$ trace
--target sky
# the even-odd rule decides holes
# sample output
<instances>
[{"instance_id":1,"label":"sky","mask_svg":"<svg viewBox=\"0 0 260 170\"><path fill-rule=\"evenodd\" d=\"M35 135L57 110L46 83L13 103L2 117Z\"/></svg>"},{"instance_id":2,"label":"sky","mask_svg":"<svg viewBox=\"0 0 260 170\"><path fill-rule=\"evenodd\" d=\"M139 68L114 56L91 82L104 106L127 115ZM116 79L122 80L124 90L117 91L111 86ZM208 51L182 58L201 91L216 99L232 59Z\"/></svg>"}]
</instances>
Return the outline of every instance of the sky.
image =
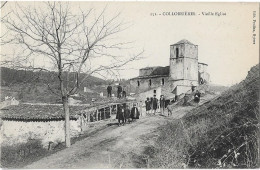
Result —
<instances>
[{"instance_id":1,"label":"sky","mask_svg":"<svg viewBox=\"0 0 260 170\"><path fill-rule=\"evenodd\" d=\"M131 63L125 66L119 71L120 77L128 79L138 76L140 68L151 66L165 66L169 65L170 51L170 45L175 43L183 39L187 39L194 44L198 45L198 56L199 62L208 63L208 71L211 77L211 83L229 86L239 82L245 78L251 67L259 63L259 4L255 3L196 3L158 2L71 2L72 9L77 11L79 7L84 10L85 9L93 8L98 11L107 6L107 8L105 16L110 17L120 12L120 18L131 26L121 33L117 34L117 38L121 41L128 42L132 41L130 50L123 54L131 56L138 53L143 50L142 59ZM196 16L166 16L162 14L176 12L194 12ZM256 19L256 42L257 43L253 44L253 20ZM10 3L2 10L2 14L7 13L14 5L14 3ZM29 5L40 6L40 2L21 3L25 6ZM256 11L256 18L253 18L253 11ZM217 12L224 14L220 16L214 14ZM213 15L203 15L203 13L213 13ZM93 63L101 62L99 59Z\"/></svg>"}]
</instances>

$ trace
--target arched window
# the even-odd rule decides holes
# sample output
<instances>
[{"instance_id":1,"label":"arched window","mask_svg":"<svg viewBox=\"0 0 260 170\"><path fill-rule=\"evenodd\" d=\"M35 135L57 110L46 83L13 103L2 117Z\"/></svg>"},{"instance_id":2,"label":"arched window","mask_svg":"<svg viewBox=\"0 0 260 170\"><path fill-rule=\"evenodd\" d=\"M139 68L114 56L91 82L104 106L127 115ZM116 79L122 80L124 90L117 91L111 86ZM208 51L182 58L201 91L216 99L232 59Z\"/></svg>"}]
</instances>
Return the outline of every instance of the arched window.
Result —
<instances>
[{"instance_id":1,"label":"arched window","mask_svg":"<svg viewBox=\"0 0 260 170\"><path fill-rule=\"evenodd\" d=\"M165 82L164 83L164 79L163 77L161 83L163 86Z\"/></svg>"},{"instance_id":2,"label":"arched window","mask_svg":"<svg viewBox=\"0 0 260 170\"><path fill-rule=\"evenodd\" d=\"M149 81L149 86L151 86L152 85L151 78Z\"/></svg>"},{"instance_id":3,"label":"arched window","mask_svg":"<svg viewBox=\"0 0 260 170\"><path fill-rule=\"evenodd\" d=\"M176 48L176 58L179 58L179 50L180 49Z\"/></svg>"},{"instance_id":4,"label":"arched window","mask_svg":"<svg viewBox=\"0 0 260 170\"><path fill-rule=\"evenodd\" d=\"M140 81L138 79L137 84L139 88L140 85Z\"/></svg>"}]
</instances>

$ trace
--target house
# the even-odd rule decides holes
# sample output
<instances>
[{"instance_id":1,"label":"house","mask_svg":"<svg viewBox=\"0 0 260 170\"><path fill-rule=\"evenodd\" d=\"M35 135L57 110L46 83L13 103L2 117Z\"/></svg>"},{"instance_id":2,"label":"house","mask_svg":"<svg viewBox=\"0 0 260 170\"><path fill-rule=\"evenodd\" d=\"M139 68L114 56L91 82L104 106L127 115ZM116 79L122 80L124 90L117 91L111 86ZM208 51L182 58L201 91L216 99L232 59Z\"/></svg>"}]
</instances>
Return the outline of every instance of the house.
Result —
<instances>
[{"instance_id":1,"label":"house","mask_svg":"<svg viewBox=\"0 0 260 170\"><path fill-rule=\"evenodd\" d=\"M21 104L19 105L8 106L0 110L0 116L2 120L2 146L9 145L14 145L24 143L31 139L37 139L41 141L43 146L47 148L51 142L54 145L65 141L65 118L62 105L58 104ZM90 106L86 105L70 106L70 131L71 137L75 137L79 136L82 132L88 129L90 124L100 120L106 119L111 117L111 114L115 113L115 108L118 103L112 103L110 104L99 104Z\"/></svg>"}]
</instances>

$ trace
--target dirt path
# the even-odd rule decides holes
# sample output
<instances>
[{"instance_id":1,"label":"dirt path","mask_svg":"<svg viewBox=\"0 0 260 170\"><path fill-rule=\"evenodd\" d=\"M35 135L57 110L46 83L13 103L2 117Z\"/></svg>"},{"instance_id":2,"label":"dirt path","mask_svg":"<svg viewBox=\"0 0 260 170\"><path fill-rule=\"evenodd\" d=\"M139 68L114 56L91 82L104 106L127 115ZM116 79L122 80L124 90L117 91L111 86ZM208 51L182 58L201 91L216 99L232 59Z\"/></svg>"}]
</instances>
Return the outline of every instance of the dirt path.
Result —
<instances>
[{"instance_id":1,"label":"dirt path","mask_svg":"<svg viewBox=\"0 0 260 170\"><path fill-rule=\"evenodd\" d=\"M35 169L42 168L136 168L139 166L137 164L138 158L147 146L153 145L158 134L157 128L162 125L166 123L170 119L174 119L183 116L186 111L192 109L189 107L182 107L174 113L172 117L161 116L161 115L141 117L140 119L133 123L118 127L116 124L109 126L86 138L82 140L77 142L69 148L67 148L52 155L44 158L24 168L31 168ZM116 119L109 123L116 123Z\"/></svg>"}]
</instances>

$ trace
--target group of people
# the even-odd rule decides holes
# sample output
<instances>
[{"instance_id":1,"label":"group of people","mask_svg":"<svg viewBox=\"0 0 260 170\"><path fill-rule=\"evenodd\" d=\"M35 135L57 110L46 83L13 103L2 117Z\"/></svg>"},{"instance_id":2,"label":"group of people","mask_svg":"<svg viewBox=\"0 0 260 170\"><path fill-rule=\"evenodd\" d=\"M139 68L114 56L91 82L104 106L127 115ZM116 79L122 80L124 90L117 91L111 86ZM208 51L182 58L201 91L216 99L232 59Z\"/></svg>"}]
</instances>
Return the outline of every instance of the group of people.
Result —
<instances>
[{"instance_id":1,"label":"group of people","mask_svg":"<svg viewBox=\"0 0 260 170\"><path fill-rule=\"evenodd\" d=\"M122 87L120 84L117 86L117 98L126 98L126 92ZM108 97L112 97L112 87L109 83L109 86L107 88L107 95Z\"/></svg>"},{"instance_id":2,"label":"group of people","mask_svg":"<svg viewBox=\"0 0 260 170\"><path fill-rule=\"evenodd\" d=\"M160 108L161 114L164 114L164 111L166 107L166 103L165 99L163 95L160 96L160 100L157 99L155 94L154 97L149 98L149 96L145 102L146 112L147 115L152 114L154 114L155 115L157 111L158 108Z\"/></svg>"},{"instance_id":3,"label":"group of people","mask_svg":"<svg viewBox=\"0 0 260 170\"><path fill-rule=\"evenodd\" d=\"M157 111L157 109L160 109L160 112L163 116L165 112L166 107L168 111L168 116L172 114L170 109L166 106L172 105L170 104L173 103L177 101L177 97L175 95L175 97L170 103L167 99L166 101L163 95L161 95L159 101L156 97L156 95L154 95L153 99L152 97L150 98L148 97L145 102L146 112L147 116L148 115L152 114L155 115ZM194 100L193 98L194 103L198 106L199 101L200 103L200 98L201 94L197 89L194 95ZM186 93L184 97L184 101L183 105L187 105L189 104L188 102L189 98L187 94Z\"/></svg>"},{"instance_id":4,"label":"group of people","mask_svg":"<svg viewBox=\"0 0 260 170\"><path fill-rule=\"evenodd\" d=\"M117 110L116 119L118 119L118 126L122 125L121 124L121 120L123 125L128 121L130 123L136 120L137 119L139 119L140 113L138 109L136 104L134 104L130 112L129 106L125 104L121 104L121 106L120 104Z\"/></svg>"}]
</instances>

